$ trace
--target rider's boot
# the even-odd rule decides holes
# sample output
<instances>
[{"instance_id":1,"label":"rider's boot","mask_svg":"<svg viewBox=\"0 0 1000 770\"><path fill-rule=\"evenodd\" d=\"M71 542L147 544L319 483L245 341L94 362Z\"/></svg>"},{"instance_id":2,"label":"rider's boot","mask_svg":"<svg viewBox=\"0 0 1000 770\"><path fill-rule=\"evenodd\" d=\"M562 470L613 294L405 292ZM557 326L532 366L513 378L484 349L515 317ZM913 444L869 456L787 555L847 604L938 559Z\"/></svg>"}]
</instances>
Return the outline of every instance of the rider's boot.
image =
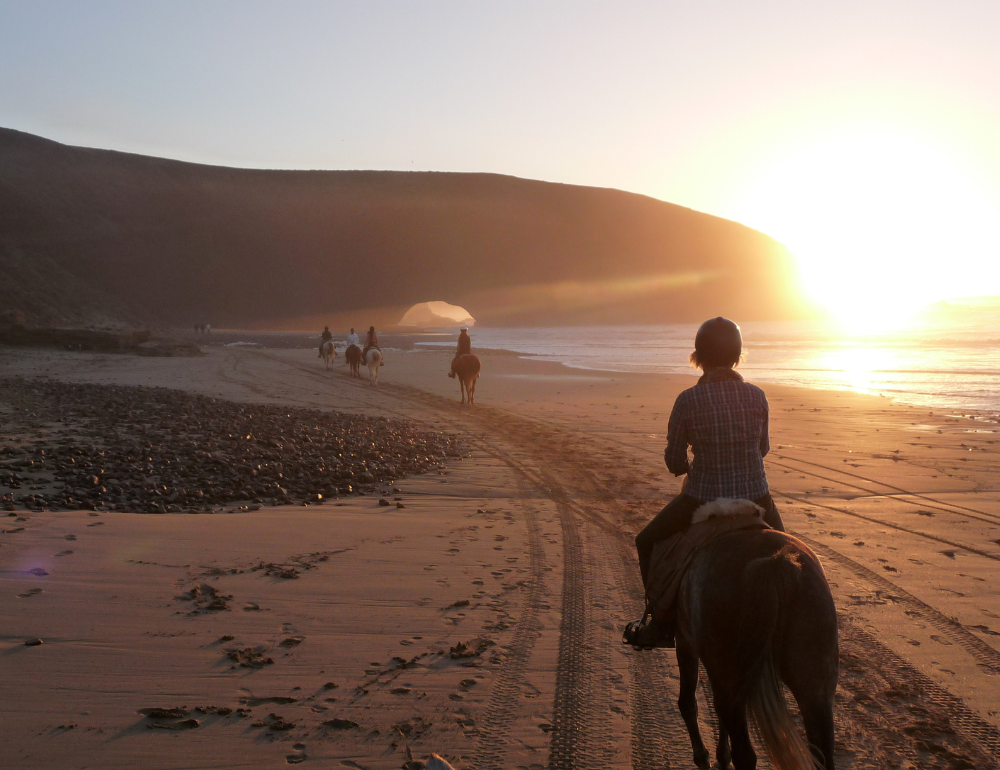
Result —
<instances>
[{"instance_id":1,"label":"rider's boot","mask_svg":"<svg viewBox=\"0 0 1000 770\"><path fill-rule=\"evenodd\" d=\"M645 621L636 621L626 626L623 636L623 643L631 645L635 650L650 650L656 648L675 648L674 623L664 623L656 620L651 616Z\"/></svg>"}]
</instances>

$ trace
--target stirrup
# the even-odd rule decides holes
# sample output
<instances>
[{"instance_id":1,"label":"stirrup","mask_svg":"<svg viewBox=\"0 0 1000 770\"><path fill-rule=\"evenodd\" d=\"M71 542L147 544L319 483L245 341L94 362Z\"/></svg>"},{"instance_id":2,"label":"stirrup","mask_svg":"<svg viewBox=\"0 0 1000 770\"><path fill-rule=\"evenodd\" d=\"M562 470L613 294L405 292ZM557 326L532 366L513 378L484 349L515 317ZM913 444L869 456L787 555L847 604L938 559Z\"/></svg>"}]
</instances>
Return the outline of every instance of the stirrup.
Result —
<instances>
[{"instance_id":1,"label":"stirrup","mask_svg":"<svg viewBox=\"0 0 1000 770\"><path fill-rule=\"evenodd\" d=\"M633 646L635 642L635 637L639 629L642 625L642 620L628 622L624 628L621 642L625 645Z\"/></svg>"},{"instance_id":2,"label":"stirrup","mask_svg":"<svg viewBox=\"0 0 1000 770\"><path fill-rule=\"evenodd\" d=\"M623 630L622 640L622 644L630 646L637 650L643 649L643 647L637 644L637 637L640 631L651 619L651 614L647 608L641 619L628 623Z\"/></svg>"}]
</instances>

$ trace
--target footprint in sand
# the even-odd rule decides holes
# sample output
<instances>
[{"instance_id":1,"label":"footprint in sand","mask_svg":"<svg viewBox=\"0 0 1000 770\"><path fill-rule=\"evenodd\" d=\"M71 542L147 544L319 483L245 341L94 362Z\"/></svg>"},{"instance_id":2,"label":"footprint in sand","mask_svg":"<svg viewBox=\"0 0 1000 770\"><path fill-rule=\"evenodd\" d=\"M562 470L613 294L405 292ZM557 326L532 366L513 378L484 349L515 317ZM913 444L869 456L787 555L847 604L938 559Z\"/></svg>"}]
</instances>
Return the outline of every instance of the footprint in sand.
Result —
<instances>
[{"instance_id":1,"label":"footprint in sand","mask_svg":"<svg viewBox=\"0 0 1000 770\"><path fill-rule=\"evenodd\" d=\"M70 541L74 541L77 539L76 535L70 534L64 535L64 539Z\"/></svg>"},{"instance_id":2,"label":"footprint in sand","mask_svg":"<svg viewBox=\"0 0 1000 770\"><path fill-rule=\"evenodd\" d=\"M28 598L39 594L43 592L43 589L39 588L31 588L24 592L25 593L17 594L18 598Z\"/></svg>"},{"instance_id":3,"label":"footprint in sand","mask_svg":"<svg viewBox=\"0 0 1000 770\"><path fill-rule=\"evenodd\" d=\"M85 526L89 527L92 527L103 526L105 522L94 522Z\"/></svg>"},{"instance_id":4,"label":"footprint in sand","mask_svg":"<svg viewBox=\"0 0 1000 770\"><path fill-rule=\"evenodd\" d=\"M65 550L61 552L56 554L56 557L61 557L73 554L75 552L72 550Z\"/></svg>"}]
</instances>

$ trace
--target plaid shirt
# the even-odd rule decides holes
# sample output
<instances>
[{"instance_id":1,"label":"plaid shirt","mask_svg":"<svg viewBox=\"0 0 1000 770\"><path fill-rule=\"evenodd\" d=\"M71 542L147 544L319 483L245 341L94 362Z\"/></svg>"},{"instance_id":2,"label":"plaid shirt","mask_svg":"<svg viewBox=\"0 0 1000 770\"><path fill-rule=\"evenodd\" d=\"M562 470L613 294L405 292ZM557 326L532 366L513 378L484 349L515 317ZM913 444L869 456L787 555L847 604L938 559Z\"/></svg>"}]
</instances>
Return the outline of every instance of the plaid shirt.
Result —
<instances>
[{"instance_id":1,"label":"plaid shirt","mask_svg":"<svg viewBox=\"0 0 1000 770\"><path fill-rule=\"evenodd\" d=\"M769 492L762 458L769 452L768 426L769 422L769 408L763 390L743 381L737 373L732 372L722 381L702 381L678 396L669 419L667 445L664 455L667 468L675 475L689 474L684 493L705 502L718 498L738 498L754 500ZM689 463L687 453L688 444L692 447L693 460Z\"/></svg>"}]
</instances>

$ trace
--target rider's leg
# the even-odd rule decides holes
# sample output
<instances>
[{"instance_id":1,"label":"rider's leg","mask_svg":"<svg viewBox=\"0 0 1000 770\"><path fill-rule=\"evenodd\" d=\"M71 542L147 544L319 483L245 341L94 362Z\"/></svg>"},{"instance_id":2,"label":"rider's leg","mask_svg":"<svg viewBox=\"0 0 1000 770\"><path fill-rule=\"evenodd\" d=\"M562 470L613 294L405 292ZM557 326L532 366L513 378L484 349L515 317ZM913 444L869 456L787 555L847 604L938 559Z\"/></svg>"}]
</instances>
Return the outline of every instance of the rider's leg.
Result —
<instances>
[{"instance_id":1,"label":"rider's leg","mask_svg":"<svg viewBox=\"0 0 1000 770\"><path fill-rule=\"evenodd\" d=\"M660 511L635 538L643 584L645 587L648 576L649 564L654 546L658 543L686 529L690 524L693 513L702 503L695 498L682 494L677 496Z\"/></svg>"},{"instance_id":2,"label":"rider's leg","mask_svg":"<svg viewBox=\"0 0 1000 770\"><path fill-rule=\"evenodd\" d=\"M785 530L781 517L770 493L766 493L764 496L754 501L754 502L765 510L763 517L764 521L775 530L784 532Z\"/></svg>"}]
</instances>

